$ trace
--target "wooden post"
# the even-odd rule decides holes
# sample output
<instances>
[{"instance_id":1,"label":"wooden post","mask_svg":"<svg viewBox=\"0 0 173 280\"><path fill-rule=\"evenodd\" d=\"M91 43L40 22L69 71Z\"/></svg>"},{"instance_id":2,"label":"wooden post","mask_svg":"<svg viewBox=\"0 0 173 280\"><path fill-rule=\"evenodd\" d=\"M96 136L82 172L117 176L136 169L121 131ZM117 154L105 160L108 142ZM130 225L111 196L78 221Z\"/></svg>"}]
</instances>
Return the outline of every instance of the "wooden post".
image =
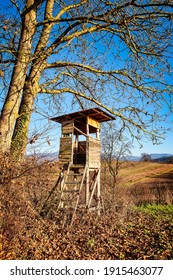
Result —
<instances>
[{"instance_id":1,"label":"wooden post","mask_svg":"<svg viewBox=\"0 0 173 280\"><path fill-rule=\"evenodd\" d=\"M97 128L96 133L96 138L99 139L100 138L100 134L99 136L100 132L100 130L101 129Z\"/></svg>"},{"instance_id":2,"label":"wooden post","mask_svg":"<svg viewBox=\"0 0 173 280\"><path fill-rule=\"evenodd\" d=\"M100 167L99 169L98 177L97 188L97 200L98 198L97 205L97 212L99 216L101 213L100 214L101 204L100 189Z\"/></svg>"},{"instance_id":3,"label":"wooden post","mask_svg":"<svg viewBox=\"0 0 173 280\"><path fill-rule=\"evenodd\" d=\"M101 199L100 194L101 196L100 191L100 180L101 166L101 159L100 157L99 168L98 178L97 189L97 200L98 198L97 205L97 211L98 215L100 215L101 203ZM96 136L99 140L100 136L100 130L101 129L97 128L96 135Z\"/></svg>"},{"instance_id":4,"label":"wooden post","mask_svg":"<svg viewBox=\"0 0 173 280\"><path fill-rule=\"evenodd\" d=\"M86 163L87 167L86 174L86 207L88 207L89 201L89 179L90 175L89 168L89 128L88 119L87 117L86 128L86 135L87 133L86 142Z\"/></svg>"}]
</instances>

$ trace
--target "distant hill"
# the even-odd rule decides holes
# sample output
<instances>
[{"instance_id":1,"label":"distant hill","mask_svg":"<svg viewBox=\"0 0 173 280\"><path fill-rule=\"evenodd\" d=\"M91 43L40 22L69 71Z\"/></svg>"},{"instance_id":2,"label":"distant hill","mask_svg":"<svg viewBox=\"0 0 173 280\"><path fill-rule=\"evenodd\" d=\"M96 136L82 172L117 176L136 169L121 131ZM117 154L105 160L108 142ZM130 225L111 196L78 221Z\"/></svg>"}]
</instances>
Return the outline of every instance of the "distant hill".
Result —
<instances>
[{"instance_id":1,"label":"distant hill","mask_svg":"<svg viewBox=\"0 0 173 280\"><path fill-rule=\"evenodd\" d=\"M165 153L160 154L152 153L154 154L149 154L151 158L152 161L157 162L168 162L172 160L173 160L173 154L169 154ZM50 161L54 161L58 159L58 152L55 152L51 153L39 153L36 155L39 161L45 161L43 160ZM132 161L136 162L141 161L141 156L136 156L130 155L132 156L128 156L128 161Z\"/></svg>"},{"instance_id":2,"label":"distant hill","mask_svg":"<svg viewBox=\"0 0 173 280\"><path fill-rule=\"evenodd\" d=\"M160 154L152 153L154 154L148 154L151 158L152 161L163 162L168 162L168 161L173 159L173 154L162 153ZM128 157L129 161L139 161L141 160L141 156L132 156L134 155Z\"/></svg>"},{"instance_id":3,"label":"distant hill","mask_svg":"<svg viewBox=\"0 0 173 280\"><path fill-rule=\"evenodd\" d=\"M32 157L38 158L36 159L40 162L45 161L56 161L58 158L58 153L56 152L50 153L52 152L46 153L47 152L43 153L38 153L33 155L31 154L27 156Z\"/></svg>"},{"instance_id":4,"label":"distant hill","mask_svg":"<svg viewBox=\"0 0 173 280\"><path fill-rule=\"evenodd\" d=\"M166 156L168 157L163 157L157 158L151 161L157 162L168 163L173 163L173 156Z\"/></svg>"},{"instance_id":5,"label":"distant hill","mask_svg":"<svg viewBox=\"0 0 173 280\"><path fill-rule=\"evenodd\" d=\"M130 155L132 156L128 156L128 160L131 161L140 161L141 157L140 156L136 156Z\"/></svg>"},{"instance_id":6,"label":"distant hill","mask_svg":"<svg viewBox=\"0 0 173 280\"><path fill-rule=\"evenodd\" d=\"M165 158L173 157L173 154L169 154L165 153L160 154L152 153L154 154L150 154L152 160L158 159Z\"/></svg>"}]
</instances>

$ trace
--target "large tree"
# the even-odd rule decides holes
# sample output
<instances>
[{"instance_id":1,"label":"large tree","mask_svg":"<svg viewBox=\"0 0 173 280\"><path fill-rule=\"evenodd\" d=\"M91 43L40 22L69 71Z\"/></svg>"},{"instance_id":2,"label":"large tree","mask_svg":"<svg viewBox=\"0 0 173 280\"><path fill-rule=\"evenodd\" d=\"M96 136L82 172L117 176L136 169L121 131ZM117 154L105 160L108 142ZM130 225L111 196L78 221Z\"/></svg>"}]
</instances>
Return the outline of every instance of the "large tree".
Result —
<instances>
[{"instance_id":1,"label":"large tree","mask_svg":"<svg viewBox=\"0 0 173 280\"><path fill-rule=\"evenodd\" d=\"M119 119L122 128L129 130L132 136L140 140L141 132L151 137L153 141L157 141L158 137L162 136L163 130L160 125L161 121L167 117L172 105L171 95L172 91L172 71L171 67L173 34L172 30L173 8L172 0L123 0L119 1L91 0L76 1L34 0L8 0L11 5L11 13L7 16L7 10L1 18L1 31L0 35L2 39L0 45L1 65L0 74L2 81L1 85L5 85L3 95L3 103L0 120L0 148L3 153L10 151L17 156L24 153L27 142L28 127L36 98L43 94L53 96L65 93L72 94L80 106L87 106L92 103L107 109ZM90 102L85 105L84 100ZM7 87L9 77L9 86Z\"/></svg>"}]
</instances>

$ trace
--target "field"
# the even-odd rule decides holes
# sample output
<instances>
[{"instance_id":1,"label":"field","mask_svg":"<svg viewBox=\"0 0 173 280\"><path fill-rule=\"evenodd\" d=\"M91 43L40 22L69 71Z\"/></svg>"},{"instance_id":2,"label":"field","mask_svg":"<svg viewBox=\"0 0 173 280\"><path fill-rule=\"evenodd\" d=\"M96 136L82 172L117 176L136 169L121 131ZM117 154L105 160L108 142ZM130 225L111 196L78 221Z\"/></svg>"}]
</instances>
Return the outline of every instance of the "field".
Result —
<instances>
[{"instance_id":1,"label":"field","mask_svg":"<svg viewBox=\"0 0 173 280\"><path fill-rule=\"evenodd\" d=\"M139 183L141 184L146 183L151 183L172 184L173 180L173 164L166 164L154 162L136 162L128 166L126 163L126 165L122 170L121 168L120 174L122 182L126 185L135 185Z\"/></svg>"},{"instance_id":2,"label":"field","mask_svg":"<svg viewBox=\"0 0 173 280\"><path fill-rule=\"evenodd\" d=\"M114 187L111 177L103 164L101 181L103 210L100 217L94 213L78 213L71 228L68 227L62 228L62 218L57 211L56 196L52 196L47 215L43 217L39 214L40 209L56 181L59 173L58 164L43 163L39 164L36 162L30 161L22 165L12 163L7 160L1 162L2 169L0 175L1 219L1 232L2 242L0 250L0 255L1 259L97 259L101 260L112 259L173 259L173 164L151 163L140 162L136 163L130 163L122 165Z\"/></svg>"},{"instance_id":3,"label":"field","mask_svg":"<svg viewBox=\"0 0 173 280\"><path fill-rule=\"evenodd\" d=\"M157 204L173 204L173 164L154 163L150 162L139 162L133 163L130 166L126 166L120 170L119 183L121 188L124 187L128 188L132 194L132 199L134 200L134 204L154 203Z\"/></svg>"}]
</instances>

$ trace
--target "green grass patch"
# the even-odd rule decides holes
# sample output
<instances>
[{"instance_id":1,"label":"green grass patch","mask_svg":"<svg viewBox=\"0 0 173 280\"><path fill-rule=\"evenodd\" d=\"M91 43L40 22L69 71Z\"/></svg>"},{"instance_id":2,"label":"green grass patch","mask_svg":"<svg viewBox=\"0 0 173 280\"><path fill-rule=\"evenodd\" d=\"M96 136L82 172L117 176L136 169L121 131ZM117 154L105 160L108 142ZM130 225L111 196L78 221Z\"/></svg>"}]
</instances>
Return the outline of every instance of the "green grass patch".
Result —
<instances>
[{"instance_id":1,"label":"green grass patch","mask_svg":"<svg viewBox=\"0 0 173 280\"><path fill-rule=\"evenodd\" d=\"M143 212L143 213L151 215L156 218L165 218L173 220L173 205L165 205L157 204L159 205L153 204L155 205L148 204L144 204L146 205L136 206L135 205L134 210L137 210Z\"/></svg>"}]
</instances>

